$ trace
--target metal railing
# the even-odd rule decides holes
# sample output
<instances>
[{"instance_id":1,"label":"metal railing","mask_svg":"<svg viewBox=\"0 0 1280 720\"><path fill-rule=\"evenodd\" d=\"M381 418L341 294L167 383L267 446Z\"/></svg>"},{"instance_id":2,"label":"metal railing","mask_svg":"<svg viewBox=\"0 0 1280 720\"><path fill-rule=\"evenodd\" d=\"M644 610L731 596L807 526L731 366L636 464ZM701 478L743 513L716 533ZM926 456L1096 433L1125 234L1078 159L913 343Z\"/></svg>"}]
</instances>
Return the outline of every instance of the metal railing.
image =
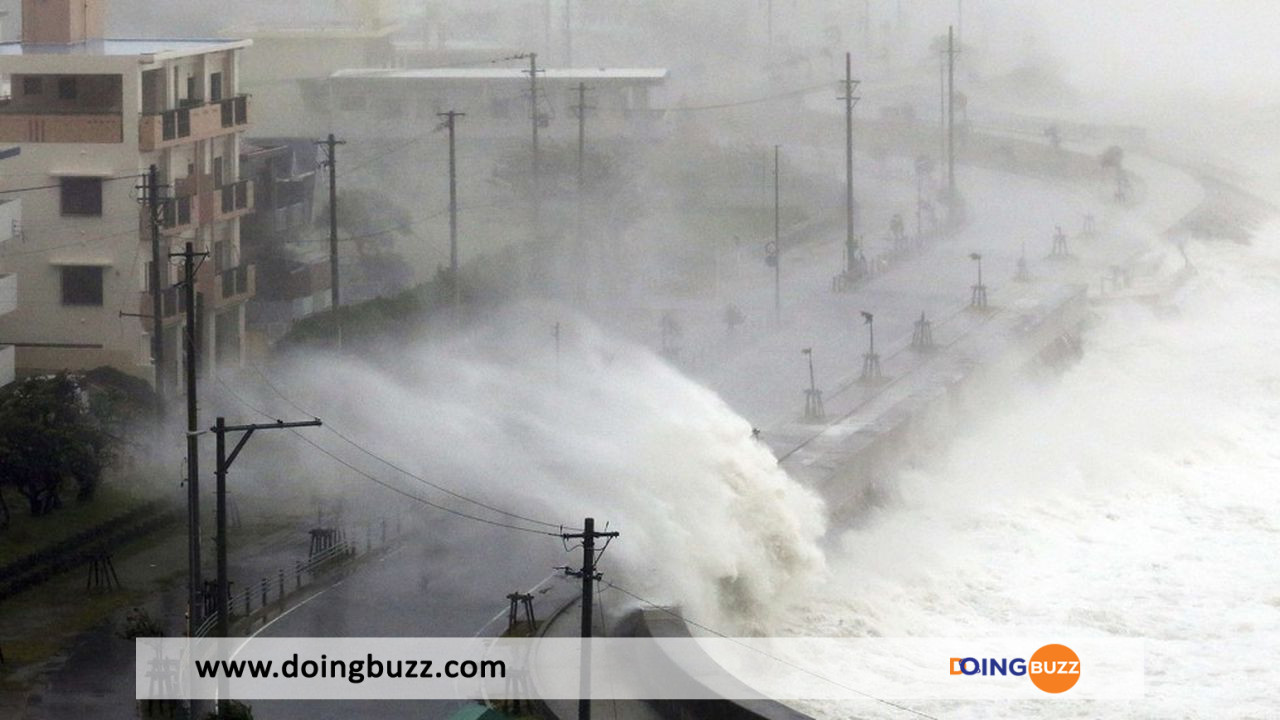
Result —
<instances>
[{"instance_id":1,"label":"metal railing","mask_svg":"<svg viewBox=\"0 0 1280 720\"><path fill-rule=\"evenodd\" d=\"M247 95L239 95L218 101L221 117L221 127L226 128L247 124Z\"/></svg>"},{"instance_id":2,"label":"metal railing","mask_svg":"<svg viewBox=\"0 0 1280 720\"><path fill-rule=\"evenodd\" d=\"M221 298L228 298L247 293L249 289L249 265L241 265L224 271L220 275Z\"/></svg>"},{"instance_id":3,"label":"metal railing","mask_svg":"<svg viewBox=\"0 0 1280 720\"><path fill-rule=\"evenodd\" d=\"M220 187L222 213L228 213L245 209L249 206L248 180L242 180Z\"/></svg>"},{"instance_id":4,"label":"metal railing","mask_svg":"<svg viewBox=\"0 0 1280 720\"><path fill-rule=\"evenodd\" d=\"M181 227L191 224L193 204L190 196L172 198L163 205L162 227L166 229L172 229L176 227Z\"/></svg>"},{"instance_id":5,"label":"metal railing","mask_svg":"<svg viewBox=\"0 0 1280 720\"><path fill-rule=\"evenodd\" d=\"M265 613L274 607L277 612L284 612L288 607L290 599L305 588L322 579L326 573L375 550L387 548L402 534L402 520L397 516L392 523L385 518L365 524L365 539L362 553L358 542L345 539L313 554L306 560L298 560L294 562L292 583L285 568L277 568L276 574L262 576L258 581L246 584L238 591L231 590L235 583L229 583L227 598L231 622L252 617L257 613ZM193 637L205 637L214 631L218 617L216 611L210 610L192 632ZM212 598L206 595L203 602L207 606L212 605Z\"/></svg>"},{"instance_id":6,"label":"metal railing","mask_svg":"<svg viewBox=\"0 0 1280 720\"><path fill-rule=\"evenodd\" d=\"M161 116L162 136L162 141L169 141L190 136L191 132L191 107L186 107L155 113Z\"/></svg>"}]
</instances>

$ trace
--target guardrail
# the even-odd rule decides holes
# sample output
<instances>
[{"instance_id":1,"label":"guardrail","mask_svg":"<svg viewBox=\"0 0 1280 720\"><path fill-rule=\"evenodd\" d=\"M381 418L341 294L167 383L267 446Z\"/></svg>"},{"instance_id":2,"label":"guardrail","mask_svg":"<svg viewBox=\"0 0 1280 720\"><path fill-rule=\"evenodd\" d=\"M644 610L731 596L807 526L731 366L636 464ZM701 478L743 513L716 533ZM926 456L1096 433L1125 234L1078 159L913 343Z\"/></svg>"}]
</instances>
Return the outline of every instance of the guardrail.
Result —
<instances>
[{"instance_id":1,"label":"guardrail","mask_svg":"<svg viewBox=\"0 0 1280 720\"><path fill-rule=\"evenodd\" d=\"M392 546L402 535L402 521L398 515L392 523L385 518L365 524L365 539L363 553L358 542L345 539L312 554L305 560L295 560L291 579L286 568L277 568L275 573L266 575L236 591L228 586L229 623L265 619L273 608L278 611L276 616L290 608L289 601L305 589L324 581L328 574L372 553L383 551ZM193 632L194 637L204 637L212 632L217 623L217 612L210 609ZM205 606L212 605L212 597L205 596Z\"/></svg>"}]
</instances>

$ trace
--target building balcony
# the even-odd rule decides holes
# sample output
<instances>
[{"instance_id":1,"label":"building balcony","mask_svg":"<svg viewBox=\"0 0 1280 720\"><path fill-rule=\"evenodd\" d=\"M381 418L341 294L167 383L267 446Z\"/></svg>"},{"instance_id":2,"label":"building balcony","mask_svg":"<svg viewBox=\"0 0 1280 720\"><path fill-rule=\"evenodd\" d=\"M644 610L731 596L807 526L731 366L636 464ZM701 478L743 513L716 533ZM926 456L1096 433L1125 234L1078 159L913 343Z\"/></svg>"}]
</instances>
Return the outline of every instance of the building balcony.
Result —
<instances>
[{"instance_id":1,"label":"building balcony","mask_svg":"<svg viewBox=\"0 0 1280 720\"><path fill-rule=\"evenodd\" d=\"M144 113L140 119L139 149L144 153L200 140L204 140L245 129L248 124L248 95L241 95L210 103L200 104L153 113Z\"/></svg>"},{"instance_id":2,"label":"building balcony","mask_svg":"<svg viewBox=\"0 0 1280 720\"><path fill-rule=\"evenodd\" d=\"M0 112L0 142L11 143L70 143L103 144L123 142L123 119L120 113L72 113L68 112L44 113L17 112L6 110Z\"/></svg>"},{"instance_id":3,"label":"building balcony","mask_svg":"<svg viewBox=\"0 0 1280 720\"><path fill-rule=\"evenodd\" d=\"M241 180L234 183L223 186L215 191L217 197L214 206L213 216L215 220L227 220L251 213L254 208L254 199L252 189L252 180Z\"/></svg>"},{"instance_id":4,"label":"building balcony","mask_svg":"<svg viewBox=\"0 0 1280 720\"><path fill-rule=\"evenodd\" d=\"M174 236L195 226L198 218L194 196L186 195L167 199L161 209L159 226L161 234L165 236ZM143 238L148 238L150 234L150 225L149 208L144 205L141 211L141 233Z\"/></svg>"},{"instance_id":5,"label":"building balcony","mask_svg":"<svg viewBox=\"0 0 1280 720\"><path fill-rule=\"evenodd\" d=\"M17 277L14 273L0 274L0 315L4 315L12 312L17 309Z\"/></svg>"},{"instance_id":6,"label":"building balcony","mask_svg":"<svg viewBox=\"0 0 1280 720\"><path fill-rule=\"evenodd\" d=\"M22 231L21 202L13 197L0 199L0 244L19 236Z\"/></svg>"},{"instance_id":7,"label":"building balcony","mask_svg":"<svg viewBox=\"0 0 1280 720\"><path fill-rule=\"evenodd\" d=\"M215 305L219 307L236 304L246 301L255 294L256 284L256 268L252 265L242 265L219 272L215 282L217 298Z\"/></svg>"}]
</instances>

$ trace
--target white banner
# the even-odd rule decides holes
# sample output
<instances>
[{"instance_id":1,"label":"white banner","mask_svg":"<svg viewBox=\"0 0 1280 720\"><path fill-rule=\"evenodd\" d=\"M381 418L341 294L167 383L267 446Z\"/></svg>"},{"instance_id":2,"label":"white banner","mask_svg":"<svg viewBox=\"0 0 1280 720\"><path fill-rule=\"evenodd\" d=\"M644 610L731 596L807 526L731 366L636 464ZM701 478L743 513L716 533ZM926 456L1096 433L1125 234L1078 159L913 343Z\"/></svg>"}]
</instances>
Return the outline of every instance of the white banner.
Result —
<instances>
[{"instance_id":1,"label":"white banner","mask_svg":"<svg viewBox=\"0 0 1280 720\"><path fill-rule=\"evenodd\" d=\"M347 700L388 699L619 699L857 700L996 699L1135 699L1143 696L1144 652L1142 640L1109 638L1032 639L735 638L480 639L476 638L237 638L176 639L141 638L136 641L136 698L141 699L215 699L219 697L247 700L306 699ZM586 675L581 670L584 651L590 659Z\"/></svg>"}]
</instances>

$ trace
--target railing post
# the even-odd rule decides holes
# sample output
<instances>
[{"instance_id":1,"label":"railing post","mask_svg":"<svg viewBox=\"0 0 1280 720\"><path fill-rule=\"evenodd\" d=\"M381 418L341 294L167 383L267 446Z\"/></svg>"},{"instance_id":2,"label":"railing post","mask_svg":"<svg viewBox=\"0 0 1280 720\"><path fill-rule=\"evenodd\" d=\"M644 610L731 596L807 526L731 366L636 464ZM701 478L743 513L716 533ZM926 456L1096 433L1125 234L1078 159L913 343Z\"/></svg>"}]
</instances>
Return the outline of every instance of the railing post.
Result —
<instances>
[{"instance_id":1,"label":"railing post","mask_svg":"<svg viewBox=\"0 0 1280 720\"><path fill-rule=\"evenodd\" d=\"M268 583L267 578L263 577L261 581L262 605L264 609L268 603Z\"/></svg>"},{"instance_id":2,"label":"railing post","mask_svg":"<svg viewBox=\"0 0 1280 720\"><path fill-rule=\"evenodd\" d=\"M282 568L278 569L279 591L279 599L282 603L284 598L285 592L285 585L284 572Z\"/></svg>"},{"instance_id":3,"label":"railing post","mask_svg":"<svg viewBox=\"0 0 1280 720\"><path fill-rule=\"evenodd\" d=\"M299 589L301 588L302 561L295 561L295 572L296 588Z\"/></svg>"},{"instance_id":4,"label":"railing post","mask_svg":"<svg viewBox=\"0 0 1280 720\"><path fill-rule=\"evenodd\" d=\"M247 586L244 591L244 598L245 616L248 617L251 613L251 603L250 590Z\"/></svg>"}]
</instances>

